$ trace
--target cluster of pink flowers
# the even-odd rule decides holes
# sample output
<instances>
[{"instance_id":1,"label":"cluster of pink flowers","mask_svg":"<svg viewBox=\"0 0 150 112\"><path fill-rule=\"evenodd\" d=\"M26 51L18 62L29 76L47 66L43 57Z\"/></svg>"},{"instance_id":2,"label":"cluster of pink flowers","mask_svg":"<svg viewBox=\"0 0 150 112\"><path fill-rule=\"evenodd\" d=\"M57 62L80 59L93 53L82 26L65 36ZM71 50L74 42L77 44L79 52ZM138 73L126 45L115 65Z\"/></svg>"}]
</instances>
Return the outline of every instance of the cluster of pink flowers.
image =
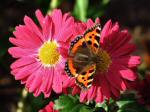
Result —
<instances>
[{"instance_id":1,"label":"cluster of pink flowers","mask_svg":"<svg viewBox=\"0 0 150 112\"><path fill-rule=\"evenodd\" d=\"M97 102L102 102L106 99L108 100L111 98L118 98L120 94L120 91L124 91L128 88L129 84L128 82L134 81L137 77L136 72L137 65L141 64L140 63L140 57L130 55L135 51L135 46L131 43L128 42L131 40L131 35L125 30L121 31L119 27L118 23L113 24L110 19L102 28L100 43L102 49L106 51L109 55L111 60L111 64L106 72L102 73L98 73L95 77L91 88L85 91L84 91L75 84L75 78L70 78L64 71L64 64L67 59L68 54L68 50L70 46L70 43L76 36L81 35L88 29L92 27L96 24L101 22L98 17L94 23L90 18L86 23L84 22L75 21L73 17L68 13L62 14L61 10L56 9L49 15L44 16L38 9L36 12L36 16L39 23L39 26L35 24L31 18L27 16L24 17L24 25L19 25L13 33L15 37L10 37L10 41L14 46L9 49L9 53L17 60L11 65L11 72L14 76L16 80L20 80L25 86L28 91L34 93L35 96L39 96L42 92L45 97L49 97L52 91L52 90L57 93L67 92L67 88L72 88L72 94L80 94L80 101L83 102L94 100ZM51 108L52 104L50 103L46 110L40 112L48 112L47 109Z\"/></svg>"}]
</instances>

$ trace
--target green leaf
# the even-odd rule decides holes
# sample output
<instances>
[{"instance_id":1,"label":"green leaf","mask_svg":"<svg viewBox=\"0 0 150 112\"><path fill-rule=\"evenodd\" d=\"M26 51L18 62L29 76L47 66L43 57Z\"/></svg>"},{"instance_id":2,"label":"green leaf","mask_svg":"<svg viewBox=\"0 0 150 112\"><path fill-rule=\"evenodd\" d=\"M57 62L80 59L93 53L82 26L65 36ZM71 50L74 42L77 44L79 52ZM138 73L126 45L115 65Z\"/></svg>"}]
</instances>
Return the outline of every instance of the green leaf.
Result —
<instances>
[{"instance_id":1,"label":"green leaf","mask_svg":"<svg viewBox=\"0 0 150 112\"><path fill-rule=\"evenodd\" d=\"M129 102L123 105L122 106L119 111L120 112L149 112L144 106L139 104L136 102L131 102L129 103Z\"/></svg>"},{"instance_id":2,"label":"green leaf","mask_svg":"<svg viewBox=\"0 0 150 112\"><path fill-rule=\"evenodd\" d=\"M144 105L139 104L135 101L137 100L134 93L129 93L131 92L124 94L122 95L120 100L116 102L119 107L119 111L117 112L148 112L148 110L147 110L145 106L144 108Z\"/></svg>"},{"instance_id":3,"label":"green leaf","mask_svg":"<svg viewBox=\"0 0 150 112\"><path fill-rule=\"evenodd\" d=\"M81 107L79 112L92 112L92 109L90 107L86 106L83 106Z\"/></svg>"},{"instance_id":4,"label":"green leaf","mask_svg":"<svg viewBox=\"0 0 150 112\"><path fill-rule=\"evenodd\" d=\"M92 17L94 19L98 17L100 17L104 15L107 8L110 2L110 0L100 0L95 3L96 4L90 3L88 9L87 13L88 11L87 17L90 18Z\"/></svg>"},{"instance_id":5,"label":"green leaf","mask_svg":"<svg viewBox=\"0 0 150 112\"><path fill-rule=\"evenodd\" d=\"M54 107L55 109L60 111L61 112L92 112L92 109L88 106L79 102L79 100L77 96L75 96L67 95L69 96L63 95L58 98L60 99L55 100L55 106Z\"/></svg>"},{"instance_id":6,"label":"green leaf","mask_svg":"<svg viewBox=\"0 0 150 112\"><path fill-rule=\"evenodd\" d=\"M64 95L60 96L58 100L55 100L55 109L58 110L64 109L66 108L70 109L68 108L73 108L70 106L72 106L78 102L76 98L70 95L66 96L67 95Z\"/></svg>"},{"instance_id":7,"label":"green leaf","mask_svg":"<svg viewBox=\"0 0 150 112\"><path fill-rule=\"evenodd\" d=\"M107 112L108 109L108 107L105 100L103 103L97 103L95 107L97 108L101 108L100 107L106 110Z\"/></svg>"},{"instance_id":8,"label":"green leaf","mask_svg":"<svg viewBox=\"0 0 150 112\"><path fill-rule=\"evenodd\" d=\"M108 4L110 1L111 0L102 0L102 4L103 6Z\"/></svg>"},{"instance_id":9,"label":"green leaf","mask_svg":"<svg viewBox=\"0 0 150 112\"><path fill-rule=\"evenodd\" d=\"M76 1L73 13L74 15L74 16L83 21L86 21L87 19L87 12L89 1L90 0L76 0Z\"/></svg>"}]
</instances>

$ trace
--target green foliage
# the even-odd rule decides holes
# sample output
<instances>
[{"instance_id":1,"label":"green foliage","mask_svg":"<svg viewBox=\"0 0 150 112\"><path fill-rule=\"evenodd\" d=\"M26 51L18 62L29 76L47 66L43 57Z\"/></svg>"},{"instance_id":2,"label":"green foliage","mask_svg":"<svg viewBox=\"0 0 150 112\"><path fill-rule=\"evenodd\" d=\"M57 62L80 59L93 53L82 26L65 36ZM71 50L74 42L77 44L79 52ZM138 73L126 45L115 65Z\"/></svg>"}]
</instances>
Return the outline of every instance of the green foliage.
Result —
<instances>
[{"instance_id":1,"label":"green foliage","mask_svg":"<svg viewBox=\"0 0 150 112\"><path fill-rule=\"evenodd\" d=\"M75 7L74 5L73 15L77 18L83 21L85 21L88 19L86 18L91 18L96 19L94 18L99 17L103 16L107 7L110 2L110 0L98 0L95 2L94 2L91 0L76 0Z\"/></svg>"},{"instance_id":2,"label":"green foliage","mask_svg":"<svg viewBox=\"0 0 150 112\"><path fill-rule=\"evenodd\" d=\"M117 112L150 112L144 107L146 106L139 104L136 100L138 99L136 99L134 94L132 93L128 94L126 96L126 94L123 96L122 97L119 101L116 102L119 107L119 111Z\"/></svg>"},{"instance_id":3,"label":"green foliage","mask_svg":"<svg viewBox=\"0 0 150 112\"><path fill-rule=\"evenodd\" d=\"M121 106L118 112L149 112L143 105L136 103L138 102L132 101L125 101L127 102L123 101L121 101L117 103L119 103L123 106Z\"/></svg>"},{"instance_id":4,"label":"green foliage","mask_svg":"<svg viewBox=\"0 0 150 112\"><path fill-rule=\"evenodd\" d=\"M88 12L88 13L87 17L90 18L92 17L94 19L98 17L100 17L104 15L107 7L109 5L110 1L111 0L100 0L96 2L96 5L95 3L93 8L93 4L91 5L89 5Z\"/></svg>"},{"instance_id":5,"label":"green foliage","mask_svg":"<svg viewBox=\"0 0 150 112\"><path fill-rule=\"evenodd\" d=\"M89 1L90 0L76 0L76 4L75 4L73 13L74 15L75 16L79 19L83 21L86 21L87 17L87 12Z\"/></svg>"},{"instance_id":6,"label":"green foliage","mask_svg":"<svg viewBox=\"0 0 150 112\"><path fill-rule=\"evenodd\" d=\"M86 106L82 106L79 111L80 112L92 112L93 111L90 107Z\"/></svg>"},{"instance_id":7,"label":"green foliage","mask_svg":"<svg viewBox=\"0 0 150 112\"><path fill-rule=\"evenodd\" d=\"M74 96L68 95L69 96L63 95L58 98L60 99L55 100L55 104L54 108L57 110L60 110L60 112L92 112L92 108L86 105L79 102L78 96Z\"/></svg>"},{"instance_id":8,"label":"green foliage","mask_svg":"<svg viewBox=\"0 0 150 112\"><path fill-rule=\"evenodd\" d=\"M95 110L99 109L98 110L100 109L98 108L102 108L106 110L107 112L108 109L108 107L105 100L103 103L98 103L94 106L98 109Z\"/></svg>"}]
</instances>

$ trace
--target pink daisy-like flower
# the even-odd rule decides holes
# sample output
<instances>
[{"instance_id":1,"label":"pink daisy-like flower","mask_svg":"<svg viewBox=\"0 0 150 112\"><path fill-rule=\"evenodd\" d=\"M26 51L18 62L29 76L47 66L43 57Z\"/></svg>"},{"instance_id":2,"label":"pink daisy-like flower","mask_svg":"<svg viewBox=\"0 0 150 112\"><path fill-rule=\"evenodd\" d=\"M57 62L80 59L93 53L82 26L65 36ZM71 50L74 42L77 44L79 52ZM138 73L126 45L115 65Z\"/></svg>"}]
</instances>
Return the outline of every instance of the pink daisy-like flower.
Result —
<instances>
[{"instance_id":1,"label":"pink daisy-like flower","mask_svg":"<svg viewBox=\"0 0 150 112\"><path fill-rule=\"evenodd\" d=\"M58 110L54 110L54 103L52 102L50 102L45 108L39 111L40 112L60 112Z\"/></svg>"},{"instance_id":2,"label":"pink daisy-like flower","mask_svg":"<svg viewBox=\"0 0 150 112\"><path fill-rule=\"evenodd\" d=\"M118 23L112 24L112 22L108 21L104 26L102 29L101 36L100 40L101 52L100 56L102 63L98 66L100 71L97 71L94 77L92 85L88 90L83 90L76 85L75 82L75 78L70 78L67 76L64 77L64 82L63 86L64 88L64 92L67 92L65 88L69 87L73 88L72 93L73 95L78 93L79 95L80 93L80 101L82 102L94 100L97 102L102 102L106 99L109 100L111 96L113 98L118 98L120 94L120 91L124 91L129 87L129 83L128 82L134 81L136 78L136 68L140 63L140 57L138 56L132 56L131 53L135 50L135 46L134 44L128 42L131 40L131 37L127 30L120 31L120 29ZM85 31L86 30L92 27L96 24L99 23L99 19L96 19L96 20L95 24L90 18L85 25L85 23L77 23L75 26L74 34L78 35L82 35Z\"/></svg>"},{"instance_id":3,"label":"pink daisy-like flower","mask_svg":"<svg viewBox=\"0 0 150 112\"><path fill-rule=\"evenodd\" d=\"M12 71L11 72L15 77L16 80L21 80L21 83L26 85L25 86L29 92L33 92L35 96L37 96L41 93L45 93L44 94L45 97L49 97L51 93L52 89L53 90L57 93L63 92L62 91L62 78L61 76L64 72L64 63L66 59L66 54L68 50L67 50L69 46L69 39L71 38L72 34L72 27L74 24L74 18L69 15L71 14L67 13L66 12L63 16L61 10L55 9L52 13L51 15L48 15L44 17L40 11L38 9L36 12L36 16L40 26L38 26L34 23L32 19L27 16L24 17L24 21L25 25L20 25L16 27L16 31L13 32L15 36L15 39L14 37L10 37L10 42L16 46L14 47L10 47L9 52L13 58L17 58L17 59L11 66Z\"/></svg>"}]
</instances>

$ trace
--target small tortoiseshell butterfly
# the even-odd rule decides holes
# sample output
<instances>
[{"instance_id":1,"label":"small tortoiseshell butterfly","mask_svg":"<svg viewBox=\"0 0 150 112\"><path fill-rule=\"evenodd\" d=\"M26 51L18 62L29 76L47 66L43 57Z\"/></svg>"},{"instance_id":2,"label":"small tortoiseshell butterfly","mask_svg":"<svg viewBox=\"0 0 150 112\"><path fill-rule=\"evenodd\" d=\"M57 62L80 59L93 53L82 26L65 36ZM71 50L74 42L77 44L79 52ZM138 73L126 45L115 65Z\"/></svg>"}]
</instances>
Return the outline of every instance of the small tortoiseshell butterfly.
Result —
<instances>
[{"instance_id":1,"label":"small tortoiseshell butterfly","mask_svg":"<svg viewBox=\"0 0 150 112\"><path fill-rule=\"evenodd\" d=\"M100 24L98 24L96 25L90 29L87 30L83 35L79 36L77 36L75 40L71 42L71 44L69 52L69 57L65 65L65 71L69 76L74 77L76 78L76 82L78 86L84 89L87 89L91 87L94 76L96 72L96 65L99 61L99 59L97 55L97 53L100 47L100 43L99 45L100 39L101 28Z\"/></svg>"}]
</instances>

